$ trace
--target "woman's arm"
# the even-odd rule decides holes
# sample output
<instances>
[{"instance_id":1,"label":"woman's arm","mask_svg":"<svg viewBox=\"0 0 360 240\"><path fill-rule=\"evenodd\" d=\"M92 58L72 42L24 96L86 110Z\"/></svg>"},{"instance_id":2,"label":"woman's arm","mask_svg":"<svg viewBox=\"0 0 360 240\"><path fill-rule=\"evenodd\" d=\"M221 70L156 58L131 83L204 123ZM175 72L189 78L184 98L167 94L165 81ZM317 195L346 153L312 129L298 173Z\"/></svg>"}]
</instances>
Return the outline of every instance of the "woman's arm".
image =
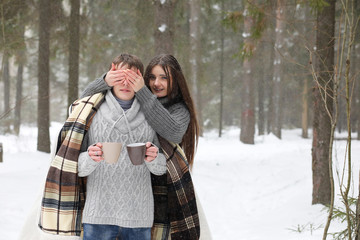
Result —
<instances>
[{"instance_id":1,"label":"woman's arm","mask_svg":"<svg viewBox=\"0 0 360 240\"><path fill-rule=\"evenodd\" d=\"M106 91L112 88L114 85L119 84L124 82L126 78L126 71L120 69L116 69L116 65L112 64L112 68L106 73L105 73L99 78L98 78L92 82L87 86L83 92L80 97L81 98L92 95L97 93Z\"/></svg>"},{"instance_id":2,"label":"woman's arm","mask_svg":"<svg viewBox=\"0 0 360 240\"><path fill-rule=\"evenodd\" d=\"M105 79L107 73L106 73L101 76L101 77L96 79L87 86L80 96L80 98L82 98L88 96L105 91L106 91L112 88L106 83L104 79Z\"/></svg>"},{"instance_id":3,"label":"woman's arm","mask_svg":"<svg viewBox=\"0 0 360 240\"><path fill-rule=\"evenodd\" d=\"M175 104L171 106L167 109L162 105L155 95L154 96L147 87L142 87L135 95L141 105L141 108L145 116L147 121L150 125L155 131L157 133L165 139L174 143L180 143L188 127L190 120L190 114L188 110L184 104L180 103Z\"/></svg>"}]
</instances>

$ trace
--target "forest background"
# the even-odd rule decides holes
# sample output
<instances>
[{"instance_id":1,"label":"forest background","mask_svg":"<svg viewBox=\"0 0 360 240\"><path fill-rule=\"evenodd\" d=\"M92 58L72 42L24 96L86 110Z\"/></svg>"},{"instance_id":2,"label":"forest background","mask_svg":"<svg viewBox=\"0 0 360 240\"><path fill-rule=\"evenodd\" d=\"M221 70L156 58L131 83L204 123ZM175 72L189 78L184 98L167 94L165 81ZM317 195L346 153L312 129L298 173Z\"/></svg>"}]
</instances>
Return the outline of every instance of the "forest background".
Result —
<instances>
[{"instance_id":1,"label":"forest background","mask_svg":"<svg viewBox=\"0 0 360 240\"><path fill-rule=\"evenodd\" d=\"M302 136L306 138L313 137L313 168L319 162L330 167L319 164L320 172L331 172L331 148L334 130L353 132L360 138L360 91L359 87L360 39L358 26L360 7L359 1L326 0L272 0L242 0L153 0L143 1L37 0L22 1L18 0L0 0L0 54L1 66L0 97L0 134L19 134L20 124L38 126L38 151L50 152L49 125L52 120L62 122L66 119L68 106L75 100L87 84L107 71L110 61L120 53L127 52L139 56L146 65L153 56L160 53L171 53L179 60L193 95L202 131L217 129L220 138L225 126L239 126L239 141L248 144L254 144L254 136L272 133L281 139L281 129L302 128ZM331 204L331 175L325 174L326 181L316 181L319 174L313 169L314 186L313 203Z\"/></svg>"}]
</instances>

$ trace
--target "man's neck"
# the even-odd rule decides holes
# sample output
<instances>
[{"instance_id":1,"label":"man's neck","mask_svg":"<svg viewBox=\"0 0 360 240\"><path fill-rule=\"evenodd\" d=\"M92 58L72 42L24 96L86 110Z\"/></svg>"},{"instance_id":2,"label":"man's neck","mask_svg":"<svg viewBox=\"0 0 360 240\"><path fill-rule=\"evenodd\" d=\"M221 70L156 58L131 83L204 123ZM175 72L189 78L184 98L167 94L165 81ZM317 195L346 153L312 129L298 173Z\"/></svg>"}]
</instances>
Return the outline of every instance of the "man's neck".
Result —
<instances>
[{"instance_id":1,"label":"man's neck","mask_svg":"<svg viewBox=\"0 0 360 240\"><path fill-rule=\"evenodd\" d=\"M132 104L134 100L134 98L133 98L130 100L124 100L120 99L115 96L114 96L117 101L120 105L124 111L125 111L131 108Z\"/></svg>"}]
</instances>

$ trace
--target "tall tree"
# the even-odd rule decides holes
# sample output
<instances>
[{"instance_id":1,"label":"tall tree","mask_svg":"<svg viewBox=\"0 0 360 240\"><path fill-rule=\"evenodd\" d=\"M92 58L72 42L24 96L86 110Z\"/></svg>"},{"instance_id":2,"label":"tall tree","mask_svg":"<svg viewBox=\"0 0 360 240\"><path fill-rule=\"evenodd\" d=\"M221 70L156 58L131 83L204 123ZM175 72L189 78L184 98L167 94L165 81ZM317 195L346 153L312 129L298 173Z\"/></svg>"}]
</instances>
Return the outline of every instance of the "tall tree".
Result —
<instances>
[{"instance_id":1,"label":"tall tree","mask_svg":"<svg viewBox=\"0 0 360 240\"><path fill-rule=\"evenodd\" d=\"M78 93L79 71L79 63L80 41L80 0L71 0L71 11L69 25L69 70L68 93L68 106L70 106L74 100L78 99Z\"/></svg>"},{"instance_id":2,"label":"tall tree","mask_svg":"<svg viewBox=\"0 0 360 240\"><path fill-rule=\"evenodd\" d=\"M309 110L308 99L308 91L309 81L307 77L305 77L304 80L304 82L302 96L302 137L304 138L308 138L308 118L309 120L308 114Z\"/></svg>"},{"instance_id":3,"label":"tall tree","mask_svg":"<svg viewBox=\"0 0 360 240\"><path fill-rule=\"evenodd\" d=\"M269 37L270 53L268 59L269 64L267 64L267 71L265 84L267 92L266 96L267 96L268 100L267 109L267 123L266 125L268 134L272 132L273 119L276 117L272 116L275 114L273 100L274 78L274 71L275 53L274 49L275 41L275 34L274 27L270 28L268 28L267 33ZM272 22L271 22L273 26L276 26L276 18L274 18ZM276 7L273 8L276 9Z\"/></svg>"},{"instance_id":4,"label":"tall tree","mask_svg":"<svg viewBox=\"0 0 360 240\"><path fill-rule=\"evenodd\" d=\"M2 71L2 76L4 83L4 115L6 116L9 114L10 110L10 82L9 63L9 54L7 49L5 49L3 54ZM11 121L7 120L5 122L5 132L9 132L10 130L10 122Z\"/></svg>"},{"instance_id":5,"label":"tall tree","mask_svg":"<svg viewBox=\"0 0 360 240\"><path fill-rule=\"evenodd\" d=\"M222 135L223 123L224 95L224 43L225 39L224 28L223 24L220 24L220 59L219 57L220 63L219 71L220 83L220 94L219 113L219 132L218 136L221 137ZM225 9L224 5L224 1L226 0L221 0L221 19L223 22Z\"/></svg>"},{"instance_id":6,"label":"tall tree","mask_svg":"<svg viewBox=\"0 0 360 240\"><path fill-rule=\"evenodd\" d=\"M354 111L352 114L355 116L356 120L355 119L357 130L357 139L360 140L360 115L358 111L360 104L360 72L358 67L360 63L360 30L358 25L355 35L356 33L355 39L351 64L352 68L352 79L355 83L355 91L354 96L355 101L354 107ZM360 240L360 175L359 173L358 188L358 193L356 205L356 216L355 240ZM360 4L358 1L354 1L354 11L355 19L360 18Z\"/></svg>"},{"instance_id":7,"label":"tall tree","mask_svg":"<svg viewBox=\"0 0 360 240\"><path fill-rule=\"evenodd\" d=\"M50 152L50 140L49 131L50 119L49 92L50 92L49 85L49 68L50 50L49 46L50 42L51 9L50 4L52 3L47 0L39 0L39 30L38 64L38 115L37 119L38 129L37 150L44 152Z\"/></svg>"},{"instance_id":8,"label":"tall tree","mask_svg":"<svg viewBox=\"0 0 360 240\"><path fill-rule=\"evenodd\" d=\"M270 90L272 90L273 69L274 55L275 55L273 50L275 33L274 28L276 18L274 17L276 5L277 4L273 2L266 4L262 7L266 13L264 17L264 21L266 22L266 28L263 33L260 40L257 52L261 53L261 57L257 59L257 65L263 66L256 71L259 73L257 88L257 97L258 115L257 119L258 133L260 135L264 135L266 128L269 134L270 132L270 120L269 113L272 108L272 104Z\"/></svg>"},{"instance_id":9,"label":"tall tree","mask_svg":"<svg viewBox=\"0 0 360 240\"><path fill-rule=\"evenodd\" d=\"M97 67L94 67L94 64L97 64L97 59L99 59L99 55L101 47L97 51L93 51L98 45L99 39L102 35L98 36L99 32L96 26L98 23L98 21L89 21L89 23L82 26L86 29L85 32L86 35L84 37L85 39L82 50L83 48L84 53L83 53L86 64L86 75L89 81L93 81L97 77ZM102 8L97 7L95 2L91 1L86 5L87 12L83 14L85 14L87 19L98 19L99 17L97 11ZM101 41L100 46L104 45ZM93 39L97 39L97 41L92 41Z\"/></svg>"},{"instance_id":10,"label":"tall tree","mask_svg":"<svg viewBox=\"0 0 360 240\"><path fill-rule=\"evenodd\" d=\"M302 137L304 138L308 138L309 118L309 95L311 95L309 89L309 77L305 76L303 79L302 103L302 119L301 123L302 131ZM302 29L303 31L305 36L309 36L309 40L311 48L312 49L313 49L314 43L314 38L312 33L308 34L309 29L306 26L309 18L310 19L311 19L309 6L305 6L303 10L304 11L305 21L305 25L304 23Z\"/></svg>"},{"instance_id":11,"label":"tall tree","mask_svg":"<svg viewBox=\"0 0 360 240\"><path fill-rule=\"evenodd\" d=\"M256 86L257 92L257 97L258 115L257 119L258 131L258 135L264 135L265 131L265 82L266 84L265 69L260 67L259 72L259 77L257 81L257 88ZM261 41L259 45L259 52L266 53L265 50L265 42ZM265 66L266 65L265 60L266 62L265 57L259 60L261 64L261 66Z\"/></svg>"},{"instance_id":12,"label":"tall tree","mask_svg":"<svg viewBox=\"0 0 360 240\"><path fill-rule=\"evenodd\" d=\"M358 109L360 106L360 71L358 67L360 63L360 27L358 26L357 28L355 40L355 44L353 52L352 67L352 71L353 81L355 81L355 104L354 113L353 114L356 118L357 138L359 141L360 139L360 113L358 113ZM354 8L355 16L360 17L360 2L358 1L354 1ZM359 202L360 200L360 193L359 195ZM359 226L360 224L360 217L359 219ZM359 232L360 230L360 225L359 227ZM359 234L359 238L360 240L360 236Z\"/></svg>"},{"instance_id":13,"label":"tall tree","mask_svg":"<svg viewBox=\"0 0 360 240\"><path fill-rule=\"evenodd\" d=\"M189 21L190 29L190 53L189 57L190 62L192 87L192 94L195 100L196 110L197 111L200 130L200 135L202 135L203 122L202 119L202 110L201 101L202 103L201 92L200 81L202 68L201 40L200 23L201 25L201 13L200 0L190 0L189 5L190 3L190 17Z\"/></svg>"},{"instance_id":14,"label":"tall tree","mask_svg":"<svg viewBox=\"0 0 360 240\"><path fill-rule=\"evenodd\" d=\"M316 30L316 42L315 71L317 84L314 88L313 93L314 106L313 127L312 158L313 185L312 202L314 204L320 203L325 205L331 203L331 197L330 160L329 152L331 128L331 119L333 112L333 97L332 93L333 89L334 71L334 44L335 40L334 36L335 30L335 0L328 0L329 6L324 6L322 10L317 11Z\"/></svg>"},{"instance_id":15,"label":"tall tree","mask_svg":"<svg viewBox=\"0 0 360 240\"><path fill-rule=\"evenodd\" d=\"M135 28L135 32L134 36L136 41L132 41L136 44L134 47L134 54L140 57L145 65L154 55L155 49L152 47L148 47L154 45L152 41L154 33L153 29L154 23L149 21L149 19L154 19L154 11L149 11L152 7L152 1L137 1L135 9L135 15L143 17L136 17L134 28ZM142 51L145 47L148 51Z\"/></svg>"},{"instance_id":16,"label":"tall tree","mask_svg":"<svg viewBox=\"0 0 360 240\"><path fill-rule=\"evenodd\" d=\"M16 90L16 95L15 112L14 127L14 131L16 135L19 135L20 130L21 118L22 94L23 96L23 72L25 60L25 54L26 48L24 36L25 32L25 24L23 21L24 19L22 18L20 12L18 16L19 30L20 34L18 35L21 36L20 41L19 39L20 44L19 48L17 51L16 55L18 67L17 75Z\"/></svg>"},{"instance_id":17,"label":"tall tree","mask_svg":"<svg viewBox=\"0 0 360 240\"><path fill-rule=\"evenodd\" d=\"M244 17L244 31L243 35L244 39L243 58L243 73L242 77L241 98L241 129L240 138L241 142L248 144L254 144L255 124L255 115L254 110L255 104L254 87L254 83L255 79L253 78L254 72L254 63L255 41L252 33L255 27L255 20L249 8L251 7L250 3L246 3L243 15Z\"/></svg>"},{"instance_id":18,"label":"tall tree","mask_svg":"<svg viewBox=\"0 0 360 240\"><path fill-rule=\"evenodd\" d=\"M272 120L271 132L275 134L279 138L281 138L282 119L283 113L282 84L283 86L283 68L284 64L283 63L282 52L285 46L285 30L286 26L285 21L285 15L286 11L285 6L285 0L277 0L276 14L275 41L275 57L274 55L273 91L272 99L273 106L272 110L274 111L272 115L273 119Z\"/></svg>"},{"instance_id":19,"label":"tall tree","mask_svg":"<svg viewBox=\"0 0 360 240\"><path fill-rule=\"evenodd\" d=\"M155 0L155 30L154 34L155 44L155 54L162 54L160 53L173 54L174 52L174 10L177 0Z\"/></svg>"}]
</instances>

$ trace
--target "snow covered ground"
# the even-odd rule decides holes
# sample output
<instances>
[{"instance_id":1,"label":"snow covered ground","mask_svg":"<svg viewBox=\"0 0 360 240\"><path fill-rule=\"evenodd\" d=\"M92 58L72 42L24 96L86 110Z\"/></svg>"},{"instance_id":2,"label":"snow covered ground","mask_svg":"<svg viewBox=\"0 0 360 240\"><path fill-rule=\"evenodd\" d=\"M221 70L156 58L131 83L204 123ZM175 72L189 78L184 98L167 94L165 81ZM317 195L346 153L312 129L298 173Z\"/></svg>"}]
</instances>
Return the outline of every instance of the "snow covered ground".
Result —
<instances>
[{"instance_id":1,"label":"snow covered ground","mask_svg":"<svg viewBox=\"0 0 360 240\"><path fill-rule=\"evenodd\" d=\"M217 132L207 132L200 140L192 174L196 189L206 215L214 240L305 240L315 240L321 239L327 214L322 205L312 205L311 139L302 139L300 129L284 130L282 141L272 135L256 136L256 145L244 145L239 140L239 128L228 128L221 139L217 137ZM50 155L36 151L36 144L37 128L22 127L20 138L12 135L0 136L4 148L3 163L0 163L0 240L18 240L23 225L44 182L50 159ZM352 145L355 189L350 192L353 196L357 196L360 148L360 141L353 140ZM344 157L345 141L337 141L334 145L337 157L335 164L338 168L342 168L342 161ZM61 123L52 123L51 132L51 139L55 139L58 131L61 127ZM344 228L339 222L332 222L329 232L334 232ZM340 201L337 196L337 204L341 205Z\"/></svg>"}]
</instances>

